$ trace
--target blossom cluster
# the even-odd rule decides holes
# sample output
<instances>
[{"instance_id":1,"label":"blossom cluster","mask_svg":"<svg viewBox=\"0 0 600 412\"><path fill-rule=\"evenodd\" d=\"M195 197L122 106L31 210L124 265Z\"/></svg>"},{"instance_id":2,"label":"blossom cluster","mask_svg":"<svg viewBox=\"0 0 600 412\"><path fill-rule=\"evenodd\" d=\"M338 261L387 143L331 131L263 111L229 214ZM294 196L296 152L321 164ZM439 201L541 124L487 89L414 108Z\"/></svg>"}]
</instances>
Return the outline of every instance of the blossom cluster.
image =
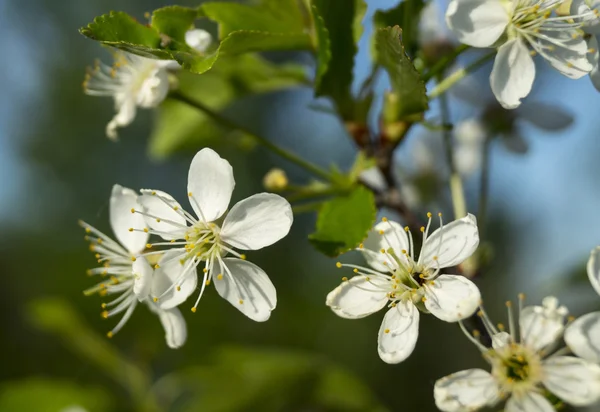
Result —
<instances>
[{"instance_id":1,"label":"blossom cluster","mask_svg":"<svg viewBox=\"0 0 600 412\"><path fill-rule=\"evenodd\" d=\"M193 214L185 210L167 193L157 190L143 190L139 193L115 184L110 199L110 222L117 242L85 222L81 222L100 267L88 270L88 274L101 276L104 280L86 292L120 296L102 306L102 316L106 318L124 313L120 321L107 335L111 337L119 331L131 316L138 303L144 302L151 311L157 314L165 330L167 345L172 348L177 348L184 344L187 336L186 324L178 308L200 286L200 290L191 311L195 312L206 287L213 283L218 293L252 320L266 322L277 303L276 290L266 273L258 266L248 261L238 250L257 250L275 243L287 235L293 222L293 215L288 201L276 194L262 193L251 196L239 202L227 211L235 184L232 167L213 150L206 148L198 152L192 161L189 172L187 190ZM150 242L151 235L159 237L158 241ZM199 265L202 275L198 276Z\"/></svg>"}]
</instances>

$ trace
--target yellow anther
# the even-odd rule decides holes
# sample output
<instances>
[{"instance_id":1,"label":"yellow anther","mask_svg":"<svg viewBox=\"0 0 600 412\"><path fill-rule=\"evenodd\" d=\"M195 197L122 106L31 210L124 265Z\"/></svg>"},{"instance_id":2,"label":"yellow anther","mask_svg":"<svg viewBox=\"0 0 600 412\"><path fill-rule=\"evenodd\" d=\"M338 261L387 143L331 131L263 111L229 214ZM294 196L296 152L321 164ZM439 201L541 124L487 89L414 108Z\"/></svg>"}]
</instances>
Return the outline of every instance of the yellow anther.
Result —
<instances>
[{"instance_id":1,"label":"yellow anther","mask_svg":"<svg viewBox=\"0 0 600 412\"><path fill-rule=\"evenodd\" d=\"M197 311L196 307L192 307L191 310L191 312L196 313L196 309Z\"/></svg>"},{"instance_id":2,"label":"yellow anther","mask_svg":"<svg viewBox=\"0 0 600 412\"><path fill-rule=\"evenodd\" d=\"M407 232L411 231L409 230L411 229L407 226L403 229Z\"/></svg>"},{"instance_id":3,"label":"yellow anther","mask_svg":"<svg viewBox=\"0 0 600 412\"><path fill-rule=\"evenodd\" d=\"M336 262L336 267L338 268L342 268L342 266L341 262Z\"/></svg>"},{"instance_id":4,"label":"yellow anther","mask_svg":"<svg viewBox=\"0 0 600 412\"><path fill-rule=\"evenodd\" d=\"M207 273L208 271L208 269L207 268L203 268L203 273Z\"/></svg>"},{"instance_id":5,"label":"yellow anther","mask_svg":"<svg viewBox=\"0 0 600 412\"><path fill-rule=\"evenodd\" d=\"M88 227L86 227L85 230L86 233L90 233L91 231L92 230Z\"/></svg>"},{"instance_id":6,"label":"yellow anther","mask_svg":"<svg viewBox=\"0 0 600 412\"><path fill-rule=\"evenodd\" d=\"M397 289L397 284L395 284L393 285L392 286L393 289Z\"/></svg>"},{"instance_id":7,"label":"yellow anther","mask_svg":"<svg viewBox=\"0 0 600 412\"><path fill-rule=\"evenodd\" d=\"M177 286L176 289L177 291L181 291L181 287L179 286Z\"/></svg>"},{"instance_id":8,"label":"yellow anther","mask_svg":"<svg viewBox=\"0 0 600 412\"><path fill-rule=\"evenodd\" d=\"M348 278L346 277L342 277L342 281L344 282L348 281Z\"/></svg>"},{"instance_id":9,"label":"yellow anther","mask_svg":"<svg viewBox=\"0 0 600 412\"><path fill-rule=\"evenodd\" d=\"M156 218L156 222L159 223L161 222L161 219L160 218Z\"/></svg>"},{"instance_id":10,"label":"yellow anther","mask_svg":"<svg viewBox=\"0 0 600 412\"><path fill-rule=\"evenodd\" d=\"M364 248L364 244L362 243L360 244L359 245L359 249L363 249Z\"/></svg>"},{"instance_id":11,"label":"yellow anther","mask_svg":"<svg viewBox=\"0 0 600 412\"><path fill-rule=\"evenodd\" d=\"M97 238L97 242L98 244L102 244L103 240L99 238L98 240Z\"/></svg>"},{"instance_id":12,"label":"yellow anther","mask_svg":"<svg viewBox=\"0 0 600 412\"><path fill-rule=\"evenodd\" d=\"M388 221L387 217L382 217L382 221L385 222L387 222Z\"/></svg>"},{"instance_id":13,"label":"yellow anther","mask_svg":"<svg viewBox=\"0 0 600 412\"><path fill-rule=\"evenodd\" d=\"M358 273L360 271L356 268L354 268L353 271L354 273Z\"/></svg>"},{"instance_id":14,"label":"yellow anther","mask_svg":"<svg viewBox=\"0 0 600 412\"><path fill-rule=\"evenodd\" d=\"M420 231L423 232L425 231L425 227L423 225L421 228L420 226Z\"/></svg>"},{"instance_id":15,"label":"yellow anther","mask_svg":"<svg viewBox=\"0 0 600 412\"><path fill-rule=\"evenodd\" d=\"M423 303L426 302L427 299L425 299L427 298L423 296L421 300Z\"/></svg>"},{"instance_id":16,"label":"yellow anther","mask_svg":"<svg viewBox=\"0 0 600 412\"><path fill-rule=\"evenodd\" d=\"M106 303L102 303L101 306L102 309L104 309L108 306L107 305Z\"/></svg>"},{"instance_id":17,"label":"yellow anther","mask_svg":"<svg viewBox=\"0 0 600 412\"><path fill-rule=\"evenodd\" d=\"M519 293L518 297L520 301L521 299L522 301L525 300L526 296L524 293Z\"/></svg>"},{"instance_id":18,"label":"yellow anther","mask_svg":"<svg viewBox=\"0 0 600 412\"><path fill-rule=\"evenodd\" d=\"M245 254L241 254L240 257L240 259L245 260L246 260L246 255Z\"/></svg>"},{"instance_id":19,"label":"yellow anther","mask_svg":"<svg viewBox=\"0 0 600 412\"><path fill-rule=\"evenodd\" d=\"M103 311L101 314L102 317L106 319L110 316L109 315L108 311Z\"/></svg>"},{"instance_id":20,"label":"yellow anther","mask_svg":"<svg viewBox=\"0 0 600 412\"><path fill-rule=\"evenodd\" d=\"M500 322L497 326L500 331L504 331L505 330L505 326L501 323Z\"/></svg>"},{"instance_id":21,"label":"yellow anther","mask_svg":"<svg viewBox=\"0 0 600 412\"><path fill-rule=\"evenodd\" d=\"M188 197L191 197L192 196L192 192L188 192Z\"/></svg>"},{"instance_id":22,"label":"yellow anther","mask_svg":"<svg viewBox=\"0 0 600 412\"><path fill-rule=\"evenodd\" d=\"M132 255L131 260L133 262L135 262L137 260L135 256L134 258Z\"/></svg>"},{"instance_id":23,"label":"yellow anther","mask_svg":"<svg viewBox=\"0 0 600 412\"><path fill-rule=\"evenodd\" d=\"M152 249L152 244L148 243L146 244L146 248L150 249L151 247Z\"/></svg>"},{"instance_id":24,"label":"yellow anther","mask_svg":"<svg viewBox=\"0 0 600 412\"><path fill-rule=\"evenodd\" d=\"M108 291L106 290L102 290L99 292L99 296L106 296L108 293Z\"/></svg>"},{"instance_id":25,"label":"yellow anther","mask_svg":"<svg viewBox=\"0 0 600 412\"><path fill-rule=\"evenodd\" d=\"M133 232L134 230L134 228L129 228L128 230L129 232Z\"/></svg>"},{"instance_id":26,"label":"yellow anther","mask_svg":"<svg viewBox=\"0 0 600 412\"><path fill-rule=\"evenodd\" d=\"M419 277L420 279L424 279L424 274L421 273L420 275L419 273Z\"/></svg>"},{"instance_id":27,"label":"yellow anther","mask_svg":"<svg viewBox=\"0 0 600 412\"><path fill-rule=\"evenodd\" d=\"M380 252L384 254L386 253L385 249L381 248L383 249L380 249Z\"/></svg>"},{"instance_id":28,"label":"yellow anther","mask_svg":"<svg viewBox=\"0 0 600 412\"><path fill-rule=\"evenodd\" d=\"M594 48L589 48L587 52L591 54L596 53L596 49Z\"/></svg>"},{"instance_id":29,"label":"yellow anther","mask_svg":"<svg viewBox=\"0 0 600 412\"><path fill-rule=\"evenodd\" d=\"M390 329L385 329L384 332L385 333L387 334L390 333Z\"/></svg>"},{"instance_id":30,"label":"yellow anther","mask_svg":"<svg viewBox=\"0 0 600 412\"><path fill-rule=\"evenodd\" d=\"M439 260L438 259L438 256L433 256L432 260L433 259L435 261Z\"/></svg>"},{"instance_id":31,"label":"yellow anther","mask_svg":"<svg viewBox=\"0 0 600 412\"><path fill-rule=\"evenodd\" d=\"M112 338L114 335L112 331L108 331L110 332L107 332L107 336L108 338Z\"/></svg>"},{"instance_id":32,"label":"yellow anther","mask_svg":"<svg viewBox=\"0 0 600 412\"><path fill-rule=\"evenodd\" d=\"M478 330L473 330L473 332L472 333L475 338L479 338L481 335L480 331Z\"/></svg>"},{"instance_id":33,"label":"yellow anther","mask_svg":"<svg viewBox=\"0 0 600 412\"><path fill-rule=\"evenodd\" d=\"M179 206L177 205L176 204L173 208L174 212L175 211L179 210Z\"/></svg>"},{"instance_id":34,"label":"yellow anther","mask_svg":"<svg viewBox=\"0 0 600 412\"><path fill-rule=\"evenodd\" d=\"M157 263L154 267L154 269L159 269L160 267L159 263L158 265Z\"/></svg>"},{"instance_id":35,"label":"yellow anther","mask_svg":"<svg viewBox=\"0 0 600 412\"><path fill-rule=\"evenodd\" d=\"M442 217L442 213L440 211L438 214L438 217Z\"/></svg>"},{"instance_id":36,"label":"yellow anther","mask_svg":"<svg viewBox=\"0 0 600 412\"><path fill-rule=\"evenodd\" d=\"M151 194L153 196L157 195L156 194L156 191L152 191Z\"/></svg>"},{"instance_id":37,"label":"yellow anther","mask_svg":"<svg viewBox=\"0 0 600 412\"><path fill-rule=\"evenodd\" d=\"M222 280L223 278L223 274L218 274L217 277L218 280Z\"/></svg>"},{"instance_id":38,"label":"yellow anther","mask_svg":"<svg viewBox=\"0 0 600 412\"><path fill-rule=\"evenodd\" d=\"M477 316L481 317L485 316L484 315L483 311L478 311L477 314Z\"/></svg>"},{"instance_id":39,"label":"yellow anther","mask_svg":"<svg viewBox=\"0 0 600 412\"><path fill-rule=\"evenodd\" d=\"M432 217L432 213L431 212L427 212L427 217L430 218Z\"/></svg>"},{"instance_id":40,"label":"yellow anther","mask_svg":"<svg viewBox=\"0 0 600 412\"><path fill-rule=\"evenodd\" d=\"M146 234L147 232L148 234L149 230L148 228L144 228L143 230Z\"/></svg>"},{"instance_id":41,"label":"yellow anther","mask_svg":"<svg viewBox=\"0 0 600 412\"><path fill-rule=\"evenodd\" d=\"M370 277L367 276L365 279L368 283L371 279L370 278Z\"/></svg>"},{"instance_id":42,"label":"yellow anther","mask_svg":"<svg viewBox=\"0 0 600 412\"><path fill-rule=\"evenodd\" d=\"M132 207L130 211L132 212L130 213L135 213L135 209L133 208Z\"/></svg>"},{"instance_id":43,"label":"yellow anther","mask_svg":"<svg viewBox=\"0 0 600 412\"><path fill-rule=\"evenodd\" d=\"M208 286L209 286L211 281L210 280L209 278L205 283L207 287Z\"/></svg>"},{"instance_id":44,"label":"yellow anther","mask_svg":"<svg viewBox=\"0 0 600 412\"><path fill-rule=\"evenodd\" d=\"M93 274L92 270L87 269L89 270L86 271L86 273L88 276L92 276Z\"/></svg>"},{"instance_id":45,"label":"yellow anther","mask_svg":"<svg viewBox=\"0 0 600 412\"><path fill-rule=\"evenodd\" d=\"M158 297L154 297L153 300L154 302L158 302L159 298L158 300Z\"/></svg>"},{"instance_id":46,"label":"yellow anther","mask_svg":"<svg viewBox=\"0 0 600 412\"><path fill-rule=\"evenodd\" d=\"M407 250L403 249L401 251L402 254L407 254Z\"/></svg>"},{"instance_id":47,"label":"yellow anther","mask_svg":"<svg viewBox=\"0 0 600 412\"><path fill-rule=\"evenodd\" d=\"M245 302L241 299L240 298L239 303L240 305L244 303Z\"/></svg>"},{"instance_id":48,"label":"yellow anther","mask_svg":"<svg viewBox=\"0 0 600 412\"><path fill-rule=\"evenodd\" d=\"M380 230L379 233L380 235L384 235L385 231L384 233L384 230Z\"/></svg>"},{"instance_id":49,"label":"yellow anther","mask_svg":"<svg viewBox=\"0 0 600 412\"><path fill-rule=\"evenodd\" d=\"M567 318L568 322L572 322L576 319L574 315L573 317L572 315Z\"/></svg>"},{"instance_id":50,"label":"yellow anther","mask_svg":"<svg viewBox=\"0 0 600 412\"><path fill-rule=\"evenodd\" d=\"M510 301L506 301L505 305L509 308L513 307L512 306L512 302Z\"/></svg>"},{"instance_id":51,"label":"yellow anther","mask_svg":"<svg viewBox=\"0 0 600 412\"><path fill-rule=\"evenodd\" d=\"M171 241L170 239L170 243L175 243L176 239L172 239Z\"/></svg>"}]
</instances>

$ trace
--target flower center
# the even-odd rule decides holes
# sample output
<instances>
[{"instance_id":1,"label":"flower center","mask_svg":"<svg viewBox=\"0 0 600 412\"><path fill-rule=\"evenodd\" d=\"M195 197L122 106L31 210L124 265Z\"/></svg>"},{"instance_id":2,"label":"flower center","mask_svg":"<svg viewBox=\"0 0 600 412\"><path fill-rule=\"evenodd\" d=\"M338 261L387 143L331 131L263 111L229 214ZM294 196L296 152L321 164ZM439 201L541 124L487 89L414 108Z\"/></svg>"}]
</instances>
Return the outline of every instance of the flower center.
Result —
<instances>
[{"instance_id":1,"label":"flower center","mask_svg":"<svg viewBox=\"0 0 600 412\"><path fill-rule=\"evenodd\" d=\"M503 347L492 351L491 353L493 368L493 374L497 378L503 389L508 393L531 391L541 380L541 360L540 356L531 350L519 344L511 343Z\"/></svg>"},{"instance_id":2,"label":"flower center","mask_svg":"<svg viewBox=\"0 0 600 412\"><path fill-rule=\"evenodd\" d=\"M186 244L185 246L186 254L182 261L186 261L191 258L195 258L198 260L207 260L219 256L223 256L228 252L222 248L219 233L220 235L220 227L213 223L206 223L198 221L186 231L185 238Z\"/></svg>"}]
</instances>

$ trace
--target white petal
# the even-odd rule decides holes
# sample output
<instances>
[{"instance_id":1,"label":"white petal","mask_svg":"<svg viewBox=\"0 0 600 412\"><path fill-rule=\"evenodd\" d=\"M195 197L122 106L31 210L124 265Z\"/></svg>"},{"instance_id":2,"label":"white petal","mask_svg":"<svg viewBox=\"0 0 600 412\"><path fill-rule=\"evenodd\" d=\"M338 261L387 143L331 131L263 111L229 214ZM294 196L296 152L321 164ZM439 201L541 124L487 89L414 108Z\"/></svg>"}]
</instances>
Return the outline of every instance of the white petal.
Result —
<instances>
[{"instance_id":1,"label":"white petal","mask_svg":"<svg viewBox=\"0 0 600 412\"><path fill-rule=\"evenodd\" d=\"M119 185L114 185L112 191L110 201L110 221L113 232L118 240L132 255L136 255L143 251L147 243L149 236L147 233L128 230L131 228L142 230L146 225L144 217L136 213L131 213L131 209L141 209L137 201L138 196L136 192L128 188L123 187Z\"/></svg>"},{"instance_id":2,"label":"white petal","mask_svg":"<svg viewBox=\"0 0 600 412\"><path fill-rule=\"evenodd\" d=\"M287 235L293 222L293 215L291 207L288 201L279 195L266 193L260 193L245 199L235 204L226 217L222 225L221 238L227 243L238 249L249 250L257 250L275 243Z\"/></svg>"},{"instance_id":3,"label":"white petal","mask_svg":"<svg viewBox=\"0 0 600 412\"><path fill-rule=\"evenodd\" d=\"M436 405L438 409L444 412L458 412L476 410L484 406L495 403L499 397L499 388L497 382L491 374L481 369L471 369L458 372L447 376L436 381L434 388L434 396Z\"/></svg>"},{"instance_id":4,"label":"white petal","mask_svg":"<svg viewBox=\"0 0 600 412\"><path fill-rule=\"evenodd\" d=\"M117 129L128 125L134 120L136 113L136 106L134 98L127 98L125 99L119 99L116 104L117 108L117 113L113 118L108 124L106 128L106 133L109 138L113 140L116 140L118 136Z\"/></svg>"},{"instance_id":5,"label":"white petal","mask_svg":"<svg viewBox=\"0 0 600 412\"><path fill-rule=\"evenodd\" d=\"M223 215L228 207L235 184L232 168L228 161L222 158L214 151L208 148L204 148L195 155L190 166L188 177L188 194L191 194L190 202L194 210L199 218L208 222L214 221Z\"/></svg>"},{"instance_id":6,"label":"white petal","mask_svg":"<svg viewBox=\"0 0 600 412\"><path fill-rule=\"evenodd\" d=\"M584 406L592 404L600 400L600 366L579 358L568 356L555 356L543 361L542 368L544 376L543 383L549 391L568 403L577 406Z\"/></svg>"},{"instance_id":7,"label":"white petal","mask_svg":"<svg viewBox=\"0 0 600 412\"><path fill-rule=\"evenodd\" d=\"M513 109L517 107L521 104L521 99L527 96L531 90L535 76L535 65L527 47L522 40L517 38L509 41L500 47L496 56L490 79L491 88L499 103L506 109Z\"/></svg>"},{"instance_id":8,"label":"white petal","mask_svg":"<svg viewBox=\"0 0 600 412\"><path fill-rule=\"evenodd\" d=\"M148 302L148 306L150 310L158 315L165 332L165 338L168 346L173 349L177 349L184 345L187 338L187 330L186 323L179 309L175 308L167 310L162 309L152 302Z\"/></svg>"},{"instance_id":9,"label":"white petal","mask_svg":"<svg viewBox=\"0 0 600 412\"><path fill-rule=\"evenodd\" d=\"M169 83L168 73L163 64L159 63L160 61L149 59L149 63L144 67L148 67L149 74L143 81L136 95L136 101L137 105L143 108L153 108L158 106L166 97L169 91L170 86Z\"/></svg>"},{"instance_id":10,"label":"white petal","mask_svg":"<svg viewBox=\"0 0 600 412\"><path fill-rule=\"evenodd\" d=\"M159 232L162 238L168 240L176 239L184 237L187 225L185 217L174 208L181 209L180 205L167 193L157 190L141 189L142 194L138 199L139 204L141 205L144 212L150 216L145 216L146 224L153 230Z\"/></svg>"},{"instance_id":11,"label":"white petal","mask_svg":"<svg viewBox=\"0 0 600 412\"><path fill-rule=\"evenodd\" d=\"M510 20L510 16L501 1L497 0L452 0L448 6L446 17L447 24L456 35L460 42L476 47L488 47L493 45L500 37L504 32Z\"/></svg>"},{"instance_id":12,"label":"white petal","mask_svg":"<svg viewBox=\"0 0 600 412\"><path fill-rule=\"evenodd\" d=\"M597 36L592 36L588 41L588 46L589 50L593 50L594 52L587 55L593 67L589 75L593 85L596 89L596 90L600 91L600 69L599 65L600 57L599 41ZM600 20L596 27L600 30Z\"/></svg>"},{"instance_id":13,"label":"white petal","mask_svg":"<svg viewBox=\"0 0 600 412\"><path fill-rule=\"evenodd\" d=\"M398 302L396 306L389 309L384 318L379 331L378 344L378 352L381 359L385 362L391 364L400 363L410 356L415 347L418 336L419 318L419 311L411 301Z\"/></svg>"},{"instance_id":14,"label":"white petal","mask_svg":"<svg viewBox=\"0 0 600 412\"><path fill-rule=\"evenodd\" d=\"M365 317L382 309L389 301L387 294L389 289L389 281L381 277L371 276L368 281L366 276L356 276L346 281L342 282L339 286L328 294L326 301L326 305L330 307L340 317L351 319L356 319Z\"/></svg>"},{"instance_id":15,"label":"white petal","mask_svg":"<svg viewBox=\"0 0 600 412\"><path fill-rule=\"evenodd\" d=\"M391 221L377 223L369 233L367 238L363 243L363 248L361 251L364 257L370 266L376 270L383 272L388 272L391 266L386 266L383 262L389 262L391 258L388 254L381 253L382 248L386 251L392 249L397 257L405 261L406 259L401 251L409 251L409 245L407 235L403 227L398 223ZM379 233L383 230L383 234Z\"/></svg>"},{"instance_id":16,"label":"white petal","mask_svg":"<svg viewBox=\"0 0 600 412\"><path fill-rule=\"evenodd\" d=\"M535 350L540 350L549 345L554 343L561 335L564 329L564 316L557 316L547 313L542 306L529 306L524 308L521 312L519 320L521 338L527 345Z\"/></svg>"},{"instance_id":17,"label":"white petal","mask_svg":"<svg viewBox=\"0 0 600 412\"><path fill-rule=\"evenodd\" d=\"M153 277L153 269L145 258L140 256L136 258L132 265L132 271L134 278L133 291L139 301L143 301L146 297L147 298L151 290Z\"/></svg>"},{"instance_id":18,"label":"white petal","mask_svg":"<svg viewBox=\"0 0 600 412\"><path fill-rule=\"evenodd\" d=\"M466 318L472 315L477 309L481 301L481 295L479 290L473 282L463 276L449 275L441 275L433 281L433 285L425 284L423 287L425 291L425 306L433 315L442 320L448 322L455 322Z\"/></svg>"},{"instance_id":19,"label":"white petal","mask_svg":"<svg viewBox=\"0 0 600 412\"><path fill-rule=\"evenodd\" d=\"M189 265L189 263L180 261L186 256L185 251L177 250L173 249L166 252L158 262L159 268L154 270L154 277L152 287L152 295L158 298L158 303L162 309L171 309L183 303L195 290L197 285L198 279L196 268ZM179 290L176 289L179 285Z\"/></svg>"},{"instance_id":20,"label":"white petal","mask_svg":"<svg viewBox=\"0 0 600 412\"><path fill-rule=\"evenodd\" d=\"M205 52L210 45L212 41L212 36L207 31L200 29L194 29L188 30L185 34L185 41L187 45L200 52Z\"/></svg>"},{"instance_id":21,"label":"white petal","mask_svg":"<svg viewBox=\"0 0 600 412\"><path fill-rule=\"evenodd\" d=\"M574 120L573 116L560 106L539 102L531 102L522 106L518 110L519 119L520 118L527 121L539 128L544 130L555 131L566 128L572 124Z\"/></svg>"},{"instance_id":22,"label":"white petal","mask_svg":"<svg viewBox=\"0 0 600 412\"><path fill-rule=\"evenodd\" d=\"M227 258L223 260L227 269L220 267L216 265L217 273L213 269L213 274L212 278L218 293L244 314L254 321L261 322L268 320L277 303L276 291L274 286L265 272L259 267L247 261L235 258ZM223 274L222 279L219 279L215 274Z\"/></svg>"},{"instance_id":23,"label":"white petal","mask_svg":"<svg viewBox=\"0 0 600 412\"><path fill-rule=\"evenodd\" d=\"M476 218L473 214L469 214L465 217L451 222L438 229L428 236L424 243L419 261L427 268L442 268L455 266L461 263L473 254L477 248L479 243L479 237Z\"/></svg>"},{"instance_id":24,"label":"white petal","mask_svg":"<svg viewBox=\"0 0 600 412\"><path fill-rule=\"evenodd\" d=\"M595 312L584 315L576 320L566 328L564 338L566 343L575 354L580 357L593 362L600 363L600 312Z\"/></svg>"},{"instance_id":25,"label":"white petal","mask_svg":"<svg viewBox=\"0 0 600 412\"><path fill-rule=\"evenodd\" d=\"M587 263L587 271L588 277L591 283L593 288L595 289L598 294L600 294L600 259L598 259L598 255L600 252L600 247L596 247L595 249L591 251L589 259Z\"/></svg>"},{"instance_id":26,"label":"white petal","mask_svg":"<svg viewBox=\"0 0 600 412\"><path fill-rule=\"evenodd\" d=\"M505 412L554 412L555 410L548 400L541 394L534 392L528 392L518 396L513 395L506 404Z\"/></svg>"},{"instance_id":27,"label":"white petal","mask_svg":"<svg viewBox=\"0 0 600 412\"><path fill-rule=\"evenodd\" d=\"M544 34L553 39L553 42L544 41L540 42L542 47L547 47L552 46L552 50L548 49L544 56L549 63L556 69L564 75L573 79L578 79L589 73L593 68L592 62L593 54L588 54L588 44L584 36L578 35L578 31L548 31ZM564 47L555 46L556 42L564 45Z\"/></svg>"}]
</instances>

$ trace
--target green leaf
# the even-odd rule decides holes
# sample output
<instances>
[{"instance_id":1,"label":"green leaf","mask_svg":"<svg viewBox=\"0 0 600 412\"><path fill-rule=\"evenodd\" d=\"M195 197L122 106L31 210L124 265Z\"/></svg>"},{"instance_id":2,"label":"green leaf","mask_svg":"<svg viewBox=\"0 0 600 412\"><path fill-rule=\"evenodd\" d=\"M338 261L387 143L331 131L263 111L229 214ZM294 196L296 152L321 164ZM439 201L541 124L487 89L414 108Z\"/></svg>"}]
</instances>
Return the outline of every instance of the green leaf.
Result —
<instances>
[{"instance_id":1,"label":"green leaf","mask_svg":"<svg viewBox=\"0 0 600 412\"><path fill-rule=\"evenodd\" d=\"M161 50L161 38L159 33L152 28L141 24L132 17L123 12L109 12L111 13L96 17L92 23L85 27L80 29L80 33L87 37L101 42L104 44L146 57L165 59L171 58L169 52L165 50Z\"/></svg>"},{"instance_id":2,"label":"green leaf","mask_svg":"<svg viewBox=\"0 0 600 412\"><path fill-rule=\"evenodd\" d=\"M319 213L316 226L316 232L309 236L310 242L320 251L329 256L334 257L355 247L365 239L376 218L376 210L374 196L372 192L362 186L358 186L348 195L335 198L325 203Z\"/></svg>"},{"instance_id":3,"label":"green leaf","mask_svg":"<svg viewBox=\"0 0 600 412\"><path fill-rule=\"evenodd\" d=\"M245 31L259 31L271 33L304 34L304 24L298 2L294 0L266 0L255 6L242 4L218 2L205 3L200 6L200 13L219 24L219 38L224 39L233 32L242 30Z\"/></svg>"},{"instance_id":4,"label":"green leaf","mask_svg":"<svg viewBox=\"0 0 600 412\"><path fill-rule=\"evenodd\" d=\"M194 22L198 16L198 11L195 9L178 6L168 6L156 10L153 12L151 20L151 27L152 27L161 34L166 35L179 42L185 43L185 33L189 30L193 28Z\"/></svg>"},{"instance_id":5,"label":"green leaf","mask_svg":"<svg viewBox=\"0 0 600 412\"><path fill-rule=\"evenodd\" d=\"M30 378L22 380L5 383L0 386L0 411L22 411L55 412L78 406L90 412L99 412L112 410L112 401L108 392L99 388L81 386L73 382L63 380L36 378Z\"/></svg>"},{"instance_id":6,"label":"green leaf","mask_svg":"<svg viewBox=\"0 0 600 412\"><path fill-rule=\"evenodd\" d=\"M425 85L418 72L405 52L402 43L402 30L399 26L377 29L375 36L376 58L377 63L384 67L389 75L393 92L386 97L384 119L388 123L398 120L402 120L411 115L420 115L428 109L428 102Z\"/></svg>"},{"instance_id":7,"label":"green leaf","mask_svg":"<svg viewBox=\"0 0 600 412\"><path fill-rule=\"evenodd\" d=\"M404 47L411 56L414 56L418 47L419 21L419 17L425 5L424 0L403 0L396 6L387 10L380 10L376 11L373 17L373 23L375 30L391 26L402 26Z\"/></svg>"},{"instance_id":8,"label":"green leaf","mask_svg":"<svg viewBox=\"0 0 600 412\"><path fill-rule=\"evenodd\" d=\"M362 32L361 22L366 11L366 3L362 0L312 0L312 14L317 44L317 75L315 83L315 95L320 96L328 96L335 102L338 109L344 119L352 119L354 113L351 89L353 78L354 57L357 51L357 42Z\"/></svg>"}]
</instances>

